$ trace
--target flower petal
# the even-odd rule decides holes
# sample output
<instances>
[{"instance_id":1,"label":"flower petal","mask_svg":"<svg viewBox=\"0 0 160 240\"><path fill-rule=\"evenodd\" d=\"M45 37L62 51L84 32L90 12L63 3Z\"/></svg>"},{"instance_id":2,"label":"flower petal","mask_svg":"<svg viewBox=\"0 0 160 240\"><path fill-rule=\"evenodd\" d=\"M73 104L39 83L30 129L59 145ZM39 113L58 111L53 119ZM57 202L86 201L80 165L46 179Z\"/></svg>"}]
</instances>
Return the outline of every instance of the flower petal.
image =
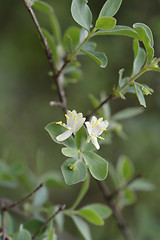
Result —
<instances>
[{"instance_id":1,"label":"flower petal","mask_svg":"<svg viewBox=\"0 0 160 240\"><path fill-rule=\"evenodd\" d=\"M63 133L57 136L56 139L59 141L63 141L70 137L72 135L72 131L70 130L68 130Z\"/></svg>"},{"instance_id":2,"label":"flower petal","mask_svg":"<svg viewBox=\"0 0 160 240\"><path fill-rule=\"evenodd\" d=\"M90 122L88 121L86 122L85 123L85 124L87 128L89 134L91 137L92 131L92 126Z\"/></svg>"},{"instance_id":3,"label":"flower petal","mask_svg":"<svg viewBox=\"0 0 160 240\"><path fill-rule=\"evenodd\" d=\"M98 143L98 141L96 137L92 136L91 139L92 142L98 151L100 148L100 147Z\"/></svg>"}]
</instances>

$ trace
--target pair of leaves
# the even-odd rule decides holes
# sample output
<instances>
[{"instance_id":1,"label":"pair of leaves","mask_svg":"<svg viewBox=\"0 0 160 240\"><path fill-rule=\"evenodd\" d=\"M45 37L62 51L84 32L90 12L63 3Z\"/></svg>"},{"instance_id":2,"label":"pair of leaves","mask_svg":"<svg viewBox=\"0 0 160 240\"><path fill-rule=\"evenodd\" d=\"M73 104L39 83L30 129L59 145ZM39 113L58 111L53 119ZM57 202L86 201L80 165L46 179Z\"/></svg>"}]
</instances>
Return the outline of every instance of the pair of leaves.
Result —
<instances>
[{"instance_id":1,"label":"pair of leaves","mask_svg":"<svg viewBox=\"0 0 160 240\"><path fill-rule=\"evenodd\" d=\"M61 169L66 183L69 184L74 184L83 181L87 178L87 167L94 178L98 180L103 180L107 177L108 171L108 162L104 159L98 155L89 151L95 149L92 143L87 144L87 133L85 128L83 127L77 132L74 139L71 135L69 138L62 142L57 141L56 137L60 134L67 130L63 127L55 123L51 123L46 126L46 129L50 135L53 140L58 143L64 145L68 148L64 148L63 147L62 152L65 156L69 157L63 164Z\"/></svg>"},{"instance_id":2,"label":"pair of leaves","mask_svg":"<svg viewBox=\"0 0 160 240\"><path fill-rule=\"evenodd\" d=\"M108 0L104 5L101 10L98 18L96 22L96 29L111 29L115 26L116 22L116 20L111 16L114 16L118 10L121 4L122 0L117 0L111 1L113 0ZM88 5L87 6L88 1L86 0L74 0L72 1L71 10L72 16L75 21L81 26L89 32L92 25L92 14L90 9Z\"/></svg>"},{"instance_id":3,"label":"pair of leaves","mask_svg":"<svg viewBox=\"0 0 160 240\"><path fill-rule=\"evenodd\" d=\"M103 180L107 177L108 173L108 162L104 159L98 155L92 152L86 152L88 151L82 153L82 154L84 161L77 161L77 159L72 158L68 158L63 164L61 169L66 183L70 185L73 184L83 181L87 178L87 166L91 174L95 179L99 180Z\"/></svg>"},{"instance_id":4,"label":"pair of leaves","mask_svg":"<svg viewBox=\"0 0 160 240\"><path fill-rule=\"evenodd\" d=\"M74 223L81 234L85 240L90 240L92 239L89 227L87 223L82 219L83 218L86 220L91 223L97 225L103 225L104 223L104 221L102 220L109 218L112 213L111 209L108 207L101 204L90 204L92 205L88 205L83 208L73 212L76 214L71 216L71 217ZM81 218L79 217L83 217Z\"/></svg>"}]
</instances>

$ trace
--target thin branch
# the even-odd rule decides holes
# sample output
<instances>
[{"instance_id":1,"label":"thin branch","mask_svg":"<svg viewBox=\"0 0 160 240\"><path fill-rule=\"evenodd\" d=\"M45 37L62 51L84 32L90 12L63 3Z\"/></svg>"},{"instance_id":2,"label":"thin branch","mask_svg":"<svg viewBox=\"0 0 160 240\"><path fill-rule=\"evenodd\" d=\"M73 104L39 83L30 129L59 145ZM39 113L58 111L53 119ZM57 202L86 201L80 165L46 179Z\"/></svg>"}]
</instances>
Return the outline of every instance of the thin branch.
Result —
<instances>
[{"instance_id":1,"label":"thin branch","mask_svg":"<svg viewBox=\"0 0 160 240\"><path fill-rule=\"evenodd\" d=\"M102 182L98 181L98 184L101 191L108 205L112 210L113 214L119 228L125 239L126 240L133 240L129 227L127 223L123 217L121 212L117 205L115 204L114 200L110 197L111 195L110 191L106 185Z\"/></svg>"},{"instance_id":2,"label":"thin branch","mask_svg":"<svg viewBox=\"0 0 160 240\"><path fill-rule=\"evenodd\" d=\"M23 198L18 201L15 202L8 206L6 206L2 208L4 211L8 211L12 208L16 207L16 206L21 204L29 198L33 196L42 186L43 188L43 183L41 183L35 190Z\"/></svg>"},{"instance_id":3,"label":"thin branch","mask_svg":"<svg viewBox=\"0 0 160 240\"><path fill-rule=\"evenodd\" d=\"M3 200L2 202L1 200L1 206L2 204L1 211L2 227L2 233L1 231L0 235L2 238L2 240L10 240L10 238L11 237L7 236L6 229L6 215L5 213L15 207L19 205L35 194L43 185L42 182L36 189L26 196L20 200L13 203L7 206L6 205Z\"/></svg>"},{"instance_id":4,"label":"thin branch","mask_svg":"<svg viewBox=\"0 0 160 240\"><path fill-rule=\"evenodd\" d=\"M47 226L49 222L53 220L60 212L64 210L66 206L65 205L61 205L63 206L60 206L56 212L49 218L37 232L33 235L32 234L32 239L35 239L40 232Z\"/></svg>"},{"instance_id":5,"label":"thin branch","mask_svg":"<svg viewBox=\"0 0 160 240\"><path fill-rule=\"evenodd\" d=\"M46 55L50 64L52 72L53 72L53 80L54 80L56 85L59 98L62 103L62 108L65 113L67 112L67 101L66 99L64 90L62 85L60 81L60 74L61 74L63 70L69 62L67 59L64 64L58 72L56 70L53 59L52 53L49 47L46 39L43 34L39 23L35 14L27 0L24 0L25 5L31 16L39 34L42 42L44 46Z\"/></svg>"},{"instance_id":6,"label":"thin branch","mask_svg":"<svg viewBox=\"0 0 160 240\"><path fill-rule=\"evenodd\" d=\"M86 120L90 120L88 119L94 114L100 109L101 109L102 106L110 101L111 99L116 98L112 93L103 101L94 109L93 109L91 113L86 116Z\"/></svg>"}]
</instances>

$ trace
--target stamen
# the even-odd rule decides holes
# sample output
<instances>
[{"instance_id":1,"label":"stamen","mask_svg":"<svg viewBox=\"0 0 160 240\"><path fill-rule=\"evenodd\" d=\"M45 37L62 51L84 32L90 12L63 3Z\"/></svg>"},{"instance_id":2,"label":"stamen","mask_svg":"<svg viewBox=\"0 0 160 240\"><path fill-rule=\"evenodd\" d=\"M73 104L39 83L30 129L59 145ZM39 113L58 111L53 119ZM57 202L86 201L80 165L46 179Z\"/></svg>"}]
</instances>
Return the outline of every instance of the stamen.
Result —
<instances>
[{"instance_id":1,"label":"stamen","mask_svg":"<svg viewBox=\"0 0 160 240\"><path fill-rule=\"evenodd\" d=\"M62 126L65 127L65 123L63 123Z\"/></svg>"},{"instance_id":2,"label":"stamen","mask_svg":"<svg viewBox=\"0 0 160 240\"><path fill-rule=\"evenodd\" d=\"M56 124L62 124L62 121L58 121L60 122L56 122Z\"/></svg>"},{"instance_id":3,"label":"stamen","mask_svg":"<svg viewBox=\"0 0 160 240\"><path fill-rule=\"evenodd\" d=\"M106 140L102 137L98 137L99 139L104 140Z\"/></svg>"},{"instance_id":4,"label":"stamen","mask_svg":"<svg viewBox=\"0 0 160 240\"><path fill-rule=\"evenodd\" d=\"M66 113L65 116L67 119L68 121L69 119L69 118Z\"/></svg>"},{"instance_id":5,"label":"stamen","mask_svg":"<svg viewBox=\"0 0 160 240\"><path fill-rule=\"evenodd\" d=\"M95 124L94 125L93 123L92 128L94 128Z\"/></svg>"},{"instance_id":6,"label":"stamen","mask_svg":"<svg viewBox=\"0 0 160 240\"><path fill-rule=\"evenodd\" d=\"M77 116L77 115L75 115L74 118L75 121Z\"/></svg>"},{"instance_id":7,"label":"stamen","mask_svg":"<svg viewBox=\"0 0 160 240\"><path fill-rule=\"evenodd\" d=\"M67 127L68 130L71 130L71 127Z\"/></svg>"},{"instance_id":8,"label":"stamen","mask_svg":"<svg viewBox=\"0 0 160 240\"><path fill-rule=\"evenodd\" d=\"M107 130L102 128L101 131L105 131Z\"/></svg>"},{"instance_id":9,"label":"stamen","mask_svg":"<svg viewBox=\"0 0 160 240\"><path fill-rule=\"evenodd\" d=\"M92 133L93 136L96 137L98 136Z\"/></svg>"},{"instance_id":10,"label":"stamen","mask_svg":"<svg viewBox=\"0 0 160 240\"><path fill-rule=\"evenodd\" d=\"M77 121L75 121L75 124L78 125Z\"/></svg>"},{"instance_id":11,"label":"stamen","mask_svg":"<svg viewBox=\"0 0 160 240\"><path fill-rule=\"evenodd\" d=\"M96 127L98 124L98 119L95 124Z\"/></svg>"}]
</instances>

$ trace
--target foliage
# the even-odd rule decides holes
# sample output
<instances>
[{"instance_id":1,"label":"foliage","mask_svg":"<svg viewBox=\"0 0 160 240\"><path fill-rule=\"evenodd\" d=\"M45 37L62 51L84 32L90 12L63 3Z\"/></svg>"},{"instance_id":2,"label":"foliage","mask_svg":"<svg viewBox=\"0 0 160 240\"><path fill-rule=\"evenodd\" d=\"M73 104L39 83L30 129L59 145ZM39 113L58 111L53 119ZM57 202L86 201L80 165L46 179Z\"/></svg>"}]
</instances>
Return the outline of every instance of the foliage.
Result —
<instances>
[{"instance_id":1,"label":"foliage","mask_svg":"<svg viewBox=\"0 0 160 240\"><path fill-rule=\"evenodd\" d=\"M37 29L51 67L50 77L54 80L52 87L57 91L60 101L51 102L51 106L57 106L61 107L66 118L66 124L61 121L49 123L45 128L55 143L63 146L61 150L62 154L67 158L62 164L61 169L65 184L59 172L52 171L37 176L25 166L21 163L10 165L0 160L0 185L13 189L17 188L20 181L32 192L23 199L13 204L1 204L1 219L2 231L1 235L3 239L11 239L16 240L21 239L28 240L32 239L47 240L54 240L59 239L58 231L64 232L64 223L68 217L74 224L84 239L91 240L92 236L88 223L99 226L104 225L104 220L113 221L108 218L112 215L114 216L120 229L126 240L131 240L132 236L127 224L122 215L122 209L136 202L137 196L137 191L154 191L154 185L147 180L142 179L142 175L136 175L133 163L128 156L120 155L115 165L110 164L108 160L97 153L101 146L111 142L111 136L115 133L124 139L127 137L123 129L121 121L127 119L134 117L143 112L146 107L146 103L145 96L153 94L153 89L138 80L143 74L149 71L160 71L159 63L160 59L154 56L154 44L152 32L148 26L142 23L136 23L131 27L118 25L115 16L122 4L122 0L107 0L102 7L95 22L93 22L93 15L87 0L72 0L71 9L71 14L74 20L79 26L69 26L63 35L61 27L52 6L44 1L36 0L23 0L32 17ZM97 45L93 40L96 36L115 35L126 36L133 39L133 51L134 57L132 67L132 73L128 76L124 76L125 69L119 69L118 85L114 85L109 95L104 92L98 100L94 95L90 95L90 100L93 106L93 111L84 118L82 113L77 113L75 110L69 111L67 107L67 100L65 96L65 89L71 83L76 83L81 79L82 71L80 68L79 56L87 56L94 60L101 68L105 68L109 62L105 52L100 52L95 50ZM72 185L80 182L83 182L78 195L73 201L70 207L62 205L52 204L49 198L49 188L59 188L64 189L68 185ZM99 203L93 203L78 207L90 187L90 175L97 181L104 196L106 201L106 205ZM142 107L128 107L117 112L112 115L109 103L110 100L119 99L125 100L128 93L134 94ZM9 212L10 209L17 207L23 202L29 199L31 196L33 199L24 203L24 208L21 214L29 219L20 225L18 231ZM41 28L33 10L38 10L48 18L50 25L50 30ZM107 182L101 182L110 176L112 191L108 190ZM44 186L40 185L37 189L33 191L33 187L35 187L42 181Z\"/></svg>"}]
</instances>

